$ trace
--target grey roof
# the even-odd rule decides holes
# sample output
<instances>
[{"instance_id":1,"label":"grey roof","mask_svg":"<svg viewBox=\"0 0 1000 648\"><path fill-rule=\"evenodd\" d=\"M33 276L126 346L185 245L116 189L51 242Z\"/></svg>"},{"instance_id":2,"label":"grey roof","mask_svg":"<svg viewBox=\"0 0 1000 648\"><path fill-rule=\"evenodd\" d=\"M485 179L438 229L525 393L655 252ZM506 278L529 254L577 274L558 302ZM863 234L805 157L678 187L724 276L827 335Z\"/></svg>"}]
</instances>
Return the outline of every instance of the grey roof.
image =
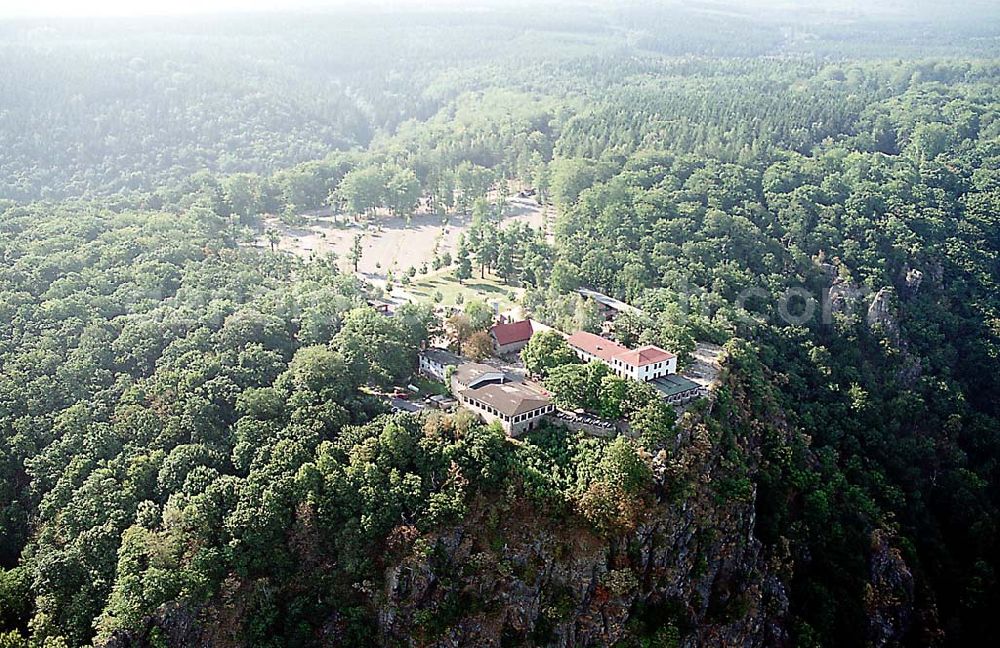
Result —
<instances>
[{"instance_id":1,"label":"grey roof","mask_svg":"<svg viewBox=\"0 0 1000 648\"><path fill-rule=\"evenodd\" d=\"M504 372L500 369L489 365L478 363L464 363L458 365L454 374L459 383L466 386L471 384L484 375L490 373L497 373L505 377Z\"/></svg>"},{"instance_id":2,"label":"grey roof","mask_svg":"<svg viewBox=\"0 0 1000 648\"><path fill-rule=\"evenodd\" d=\"M536 410L549 405L550 401L547 394L527 383L510 382L502 384L490 384L474 389L464 390L463 395L467 398L471 398L491 406L499 412L511 417Z\"/></svg>"},{"instance_id":3,"label":"grey roof","mask_svg":"<svg viewBox=\"0 0 1000 648\"><path fill-rule=\"evenodd\" d=\"M625 311L642 312L641 310L622 301L596 291L586 288L578 288L577 292L583 296L589 298L617 311Z\"/></svg>"},{"instance_id":4,"label":"grey roof","mask_svg":"<svg viewBox=\"0 0 1000 648\"><path fill-rule=\"evenodd\" d=\"M399 411L414 413L421 411L424 408L419 405L402 399L392 398L389 402L392 409Z\"/></svg>"},{"instance_id":5,"label":"grey roof","mask_svg":"<svg viewBox=\"0 0 1000 648\"><path fill-rule=\"evenodd\" d=\"M650 381L653 386L666 396L671 396L695 389L701 388L701 385L689 379L677 374L670 374Z\"/></svg>"},{"instance_id":6,"label":"grey roof","mask_svg":"<svg viewBox=\"0 0 1000 648\"><path fill-rule=\"evenodd\" d=\"M421 351L421 354L433 363L443 366L453 365L457 366L463 363L464 359L459 356L444 349L432 347Z\"/></svg>"}]
</instances>

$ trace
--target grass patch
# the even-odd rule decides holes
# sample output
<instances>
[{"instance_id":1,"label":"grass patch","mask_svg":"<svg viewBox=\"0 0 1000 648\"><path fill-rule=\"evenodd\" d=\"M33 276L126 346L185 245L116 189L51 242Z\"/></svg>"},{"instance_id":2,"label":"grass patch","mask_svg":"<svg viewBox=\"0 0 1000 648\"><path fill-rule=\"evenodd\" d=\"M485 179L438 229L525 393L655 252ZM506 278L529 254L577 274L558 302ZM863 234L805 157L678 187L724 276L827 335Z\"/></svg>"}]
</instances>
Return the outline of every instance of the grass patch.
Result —
<instances>
[{"instance_id":1,"label":"grass patch","mask_svg":"<svg viewBox=\"0 0 1000 648\"><path fill-rule=\"evenodd\" d=\"M436 293L441 292L443 305L458 306L460 301L459 294L463 303L478 298L488 303L499 302L501 310L508 310L516 305L516 301L523 289L508 285L500 278L488 273L485 278L479 278L477 274L462 283L455 278L453 269L448 269L420 278L415 278L411 284L402 288L420 298L433 302ZM512 292L515 296L514 301L510 297Z\"/></svg>"},{"instance_id":2,"label":"grass patch","mask_svg":"<svg viewBox=\"0 0 1000 648\"><path fill-rule=\"evenodd\" d=\"M419 389L419 396L447 395L448 391L445 385L441 382L430 380L421 376L417 376L410 382Z\"/></svg>"}]
</instances>

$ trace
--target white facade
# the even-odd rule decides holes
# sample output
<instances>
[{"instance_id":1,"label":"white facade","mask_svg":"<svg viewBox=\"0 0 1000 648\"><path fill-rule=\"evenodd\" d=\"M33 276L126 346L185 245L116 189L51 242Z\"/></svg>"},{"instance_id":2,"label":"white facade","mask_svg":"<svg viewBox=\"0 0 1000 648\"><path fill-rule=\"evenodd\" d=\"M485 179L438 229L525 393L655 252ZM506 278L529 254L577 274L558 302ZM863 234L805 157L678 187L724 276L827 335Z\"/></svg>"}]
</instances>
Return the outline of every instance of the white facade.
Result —
<instances>
[{"instance_id":1,"label":"white facade","mask_svg":"<svg viewBox=\"0 0 1000 648\"><path fill-rule=\"evenodd\" d=\"M587 362L591 362L596 361L603 362L603 359L584 350L577 347L571 345L571 348L582 361Z\"/></svg>"},{"instance_id":2,"label":"white facade","mask_svg":"<svg viewBox=\"0 0 1000 648\"><path fill-rule=\"evenodd\" d=\"M555 406L550 403L531 411L511 416L500 412L495 408L472 397L459 392L458 399L462 405L474 412L486 423L498 422L505 433L511 436L516 436L535 427L540 419L555 410Z\"/></svg>"},{"instance_id":3,"label":"white facade","mask_svg":"<svg viewBox=\"0 0 1000 648\"><path fill-rule=\"evenodd\" d=\"M644 382L648 382L677 372L677 360L676 356L658 347L650 345L631 350L613 341L589 333L579 332L569 338L569 345L580 359L586 362L600 361L606 365L620 377Z\"/></svg>"},{"instance_id":4,"label":"white facade","mask_svg":"<svg viewBox=\"0 0 1000 648\"><path fill-rule=\"evenodd\" d=\"M617 357L613 357L608 365L615 373L621 377L643 382L647 382L663 376L676 373L676 366L677 360L675 356L661 361L638 366L628 363ZM599 357L594 359L602 361Z\"/></svg>"},{"instance_id":5,"label":"white facade","mask_svg":"<svg viewBox=\"0 0 1000 648\"><path fill-rule=\"evenodd\" d=\"M444 382L445 374L444 376L445 367L432 361L422 354L419 358L419 372L427 376Z\"/></svg>"},{"instance_id":6,"label":"white facade","mask_svg":"<svg viewBox=\"0 0 1000 648\"><path fill-rule=\"evenodd\" d=\"M513 380L501 370L487 364L463 363L450 375L450 389L459 402L488 423L497 422L506 433L513 436L534 428L540 419L555 409L544 390L532 383Z\"/></svg>"},{"instance_id":7,"label":"white facade","mask_svg":"<svg viewBox=\"0 0 1000 648\"><path fill-rule=\"evenodd\" d=\"M418 357L419 363L419 372L424 375L430 378L445 382L447 366L456 366L461 359L443 350L433 349L429 349L420 353Z\"/></svg>"}]
</instances>

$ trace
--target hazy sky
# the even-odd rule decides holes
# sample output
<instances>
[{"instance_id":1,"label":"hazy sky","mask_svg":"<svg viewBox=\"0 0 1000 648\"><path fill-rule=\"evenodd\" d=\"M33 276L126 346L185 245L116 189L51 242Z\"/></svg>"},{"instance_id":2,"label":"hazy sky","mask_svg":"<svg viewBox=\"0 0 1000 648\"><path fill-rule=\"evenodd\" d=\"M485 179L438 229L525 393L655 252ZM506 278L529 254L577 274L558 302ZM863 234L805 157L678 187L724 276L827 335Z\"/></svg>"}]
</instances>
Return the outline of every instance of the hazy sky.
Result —
<instances>
[{"instance_id":1,"label":"hazy sky","mask_svg":"<svg viewBox=\"0 0 1000 648\"><path fill-rule=\"evenodd\" d=\"M46 16L124 16L147 15L172 15L194 13L216 13L230 11L260 11L282 9L296 9L352 5L375 6L405 6L416 7L430 5L463 5L463 0L0 0L0 17Z\"/></svg>"},{"instance_id":2,"label":"hazy sky","mask_svg":"<svg viewBox=\"0 0 1000 648\"><path fill-rule=\"evenodd\" d=\"M282 4L276 0L0 0L0 16L100 16L133 15L156 15L227 11L236 9L249 10L272 9Z\"/></svg>"},{"instance_id":3,"label":"hazy sky","mask_svg":"<svg viewBox=\"0 0 1000 648\"><path fill-rule=\"evenodd\" d=\"M231 11L246 11L289 10L346 6L384 7L461 6L490 4L502 6L506 4L530 5L529 0L282 0L0 0L0 18L19 17L172 15L194 13L215 13ZM763 6L773 9L808 6L812 8L843 9L867 12L881 9L893 11L921 11L938 4L937 0L719 0L724 4L737 4ZM982 9L990 6L997 0L951 0L943 6L959 5L966 10ZM667 4L683 3L685 0L659 0ZM603 0L612 3L618 0Z\"/></svg>"}]
</instances>

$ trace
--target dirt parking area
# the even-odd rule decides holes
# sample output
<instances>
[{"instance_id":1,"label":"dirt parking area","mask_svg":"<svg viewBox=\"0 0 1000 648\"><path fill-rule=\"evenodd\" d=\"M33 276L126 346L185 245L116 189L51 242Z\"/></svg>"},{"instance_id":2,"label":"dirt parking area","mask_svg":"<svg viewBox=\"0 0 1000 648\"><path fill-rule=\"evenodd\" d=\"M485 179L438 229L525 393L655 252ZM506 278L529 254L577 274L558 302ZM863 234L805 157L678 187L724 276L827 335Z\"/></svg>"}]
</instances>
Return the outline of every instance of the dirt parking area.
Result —
<instances>
[{"instance_id":1,"label":"dirt parking area","mask_svg":"<svg viewBox=\"0 0 1000 648\"><path fill-rule=\"evenodd\" d=\"M454 255L457 249L459 235L468 228L472 217L468 214L454 214L418 213L411 218L409 224L402 217L378 216L369 220L357 222L345 214L321 213L303 216L305 223L300 226L289 226L275 217L265 219L265 230L272 229L279 233L280 239L277 248L307 259L336 254L344 271L349 270L351 265L347 258L356 234L362 234L363 251L358 266L358 272L370 279L382 279L390 268L397 275L411 267L418 268L425 263L430 264L436 253L450 252ZM509 202L509 210L502 223L526 222L533 227L546 227L547 212L532 199L513 198ZM259 247L271 247L263 232L254 243Z\"/></svg>"}]
</instances>

